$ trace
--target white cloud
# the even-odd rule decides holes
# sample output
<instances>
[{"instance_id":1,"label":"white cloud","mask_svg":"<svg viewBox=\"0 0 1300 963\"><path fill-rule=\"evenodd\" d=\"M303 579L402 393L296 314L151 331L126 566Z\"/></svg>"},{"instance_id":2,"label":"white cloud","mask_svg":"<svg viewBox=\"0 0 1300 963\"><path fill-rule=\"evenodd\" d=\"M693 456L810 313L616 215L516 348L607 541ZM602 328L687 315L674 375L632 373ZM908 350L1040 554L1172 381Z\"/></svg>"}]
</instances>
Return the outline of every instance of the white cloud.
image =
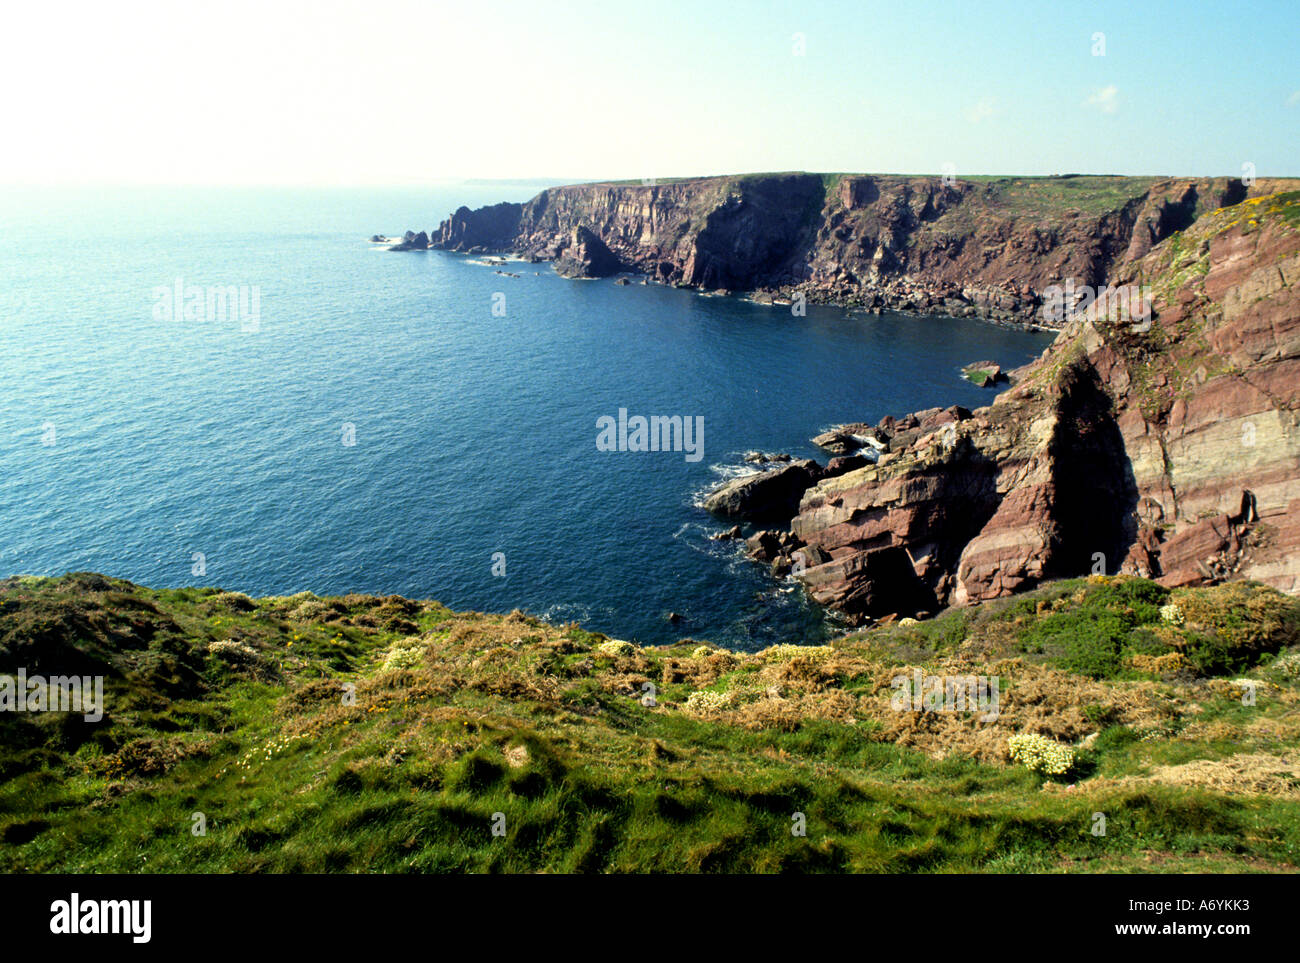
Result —
<instances>
[{"instance_id":1,"label":"white cloud","mask_svg":"<svg viewBox=\"0 0 1300 963\"><path fill-rule=\"evenodd\" d=\"M1118 109L1118 88L1112 84L1099 89L1088 97L1086 106L1097 108L1102 112L1108 114L1115 114Z\"/></svg>"},{"instance_id":2,"label":"white cloud","mask_svg":"<svg viewBox=\"0 0 1300 963\"><path fill-rule=\"evenodd\" d=\"M1300 90L1297 90L1289 96L1286 102L1288 106L1293 106L1300 105Z\"/></svg>"}]
</instances>

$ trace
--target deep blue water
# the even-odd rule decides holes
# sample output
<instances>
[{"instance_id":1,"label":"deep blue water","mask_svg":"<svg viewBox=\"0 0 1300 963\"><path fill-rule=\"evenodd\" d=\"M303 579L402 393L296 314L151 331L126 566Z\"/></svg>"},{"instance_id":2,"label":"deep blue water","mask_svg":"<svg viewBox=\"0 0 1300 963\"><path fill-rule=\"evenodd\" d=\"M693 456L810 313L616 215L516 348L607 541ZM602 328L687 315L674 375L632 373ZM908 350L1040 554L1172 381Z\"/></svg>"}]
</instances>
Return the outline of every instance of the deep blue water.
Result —
<instances>
[{"instance_id":1,"label":"deep blue water","mask_svg":"<svg viewBox=\"0 0 1300 963\"><path fill-rule=\"evenodd\" d=\"M455 608L502 611L518 607L558 621L575 620L618 637L660 643L683 635L746 647L821 635L825 619L797 590L740 558L738 545L707 540L722 526L697 507L698 497L755 448L825 458L807 439L832 424L954 402L977 407L993 395L958 378L960 364L987 357L1015 366L1043 350L1050 337L966 320L849 316L841 309L810 307L804 319L778 308L661 287L564 280L544 265L513 264L516 280L456 254L379 252L365 241L370 234L432 227L455 206L531 197L533 186L469 185L418 191L44 190L0 193L0 574L95 570L155 586L211 584L255 594L370 592L436 598ZM632 414L703 416L704 458L692 464L682 453L598 452L596 420L621 408ZM156 318L157 290L181 278L188 285L256 285L260 294L257 331L243 331L238 318ZM505 317L493 315L494 294L505 294ZM497 552L505 554L505 577L492 574ZM679 628L664 620L670 610L687 617ZM344 445L344 424L355 426L355 445Z\"/></svg>"}]
</instances>

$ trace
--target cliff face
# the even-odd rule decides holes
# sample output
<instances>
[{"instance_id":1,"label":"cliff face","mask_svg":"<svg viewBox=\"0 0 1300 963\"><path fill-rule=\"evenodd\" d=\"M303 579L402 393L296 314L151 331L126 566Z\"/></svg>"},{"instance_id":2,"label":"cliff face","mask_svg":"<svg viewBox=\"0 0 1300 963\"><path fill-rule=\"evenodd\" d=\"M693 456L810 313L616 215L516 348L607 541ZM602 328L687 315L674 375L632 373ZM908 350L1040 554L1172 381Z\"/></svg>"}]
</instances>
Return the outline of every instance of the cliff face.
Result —
<instances>
[{"instance_id":1,"label":"cliff face","mask_svg":"<svg viewBox=\"0 0 1300 963\"><path fill-rule=\"evenodd\" d=\"M1044 289L1065 282L1096 286L1207 211L1283 188L1283 183L1259 181L1248 190L1234 179L1170 179L1113 177L1003 178L945 181L938 178L790 173L694 179L657 185L593 184L547 189L525 204L500 204L474 211L462 207L431 234L430 246L447 250L509 252L556 262L557 270L569 276L597 276L632 270L664 282L713 289L755 291L762 298L803 296L812 301L1043 323Z\"/></svg>"},{"instance_id":2,"label":"cliff face","mask_svg":"<svg viewBox=\"0 0 1300 963\"><path fill-rule=\"evenodd\" d=\"M1300 592L1300 403L1299 182L1096 177L998 178L948 183L933 178L781 174L701 179L654 186L599 184L546 190L527 204L459 211L436 232L430 246L459 250L504 250L555 262L558 271L578 277L637 270L663 282L849 304L1043 323L1064 328L1043 358L1014 375L1017 385L986 408L932 410L850 427L825 441L836 455L883 449L880 460L861 468L810 471L788 532L755 535L750 549L778 572L793 570L818 600L856 616L876 616L996 598L1063 575L1124 570L1177 586L1249 576L1291 593ZM1151 311L1140 322L1103 300L1053 318L1044 310L1048 289L1071 283L1080 289L1125 286L1150 291ZM762 502L753 481L718 504Z\"/></svg>"},{"instance_id":3,"label":"cliff face","mask_svg":"<svg viewBox=\"0 0 1300 963\"><path fill-rule=\"evenodd\" d=\"M813 562L801 576L815 598L855 615L873 615L995 598L1061 575L1124 570L1176 586L1240 577L1257 579L1289 593L1300 591L1300 218L1300 192L1294 190L1214 211L1117 270L1111 283L1151 286L1154 310L1148 326L1097 304L1067 326L1042 358L1013 375L1018 385L975 412L934 410L882 421L873 432L888 448L875 464L820 482L806 491L790 528Z\"/></svg>"}]
</instances>

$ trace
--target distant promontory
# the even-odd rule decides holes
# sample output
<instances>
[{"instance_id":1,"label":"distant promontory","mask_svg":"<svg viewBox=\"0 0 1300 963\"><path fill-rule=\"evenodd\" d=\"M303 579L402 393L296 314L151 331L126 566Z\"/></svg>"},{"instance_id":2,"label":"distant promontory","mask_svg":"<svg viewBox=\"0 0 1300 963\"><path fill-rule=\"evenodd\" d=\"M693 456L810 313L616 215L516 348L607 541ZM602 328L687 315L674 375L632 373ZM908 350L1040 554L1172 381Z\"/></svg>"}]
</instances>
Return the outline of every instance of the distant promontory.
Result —
<instances>
[{"instance_id":1,"label":"distant promontory","mask_svg":"<svg viewBox=\"0 0 1300 963\"><path fill-rule=\"evenodd\" d=\"M1095 176L950 178L891 175L776 173L698 178L655 183L615 182L548 188L526 203L501 203L473 210L462 206L428 234L409 232L397 249L437 249L477 253L504 253L553 262L558 273L574 277L601 277L627 272L665 283L707 290L752 293L760 300L789 300L801 295L810 303L832 303L874 310L917 311L1059 327L1042 309L1053 286L1098 287L1165 239L1191 226L1200 215L1246 199L1300 186L1300 181L1260 180L1247 187L1240 179Z\"/></svg>"}]
</instances>

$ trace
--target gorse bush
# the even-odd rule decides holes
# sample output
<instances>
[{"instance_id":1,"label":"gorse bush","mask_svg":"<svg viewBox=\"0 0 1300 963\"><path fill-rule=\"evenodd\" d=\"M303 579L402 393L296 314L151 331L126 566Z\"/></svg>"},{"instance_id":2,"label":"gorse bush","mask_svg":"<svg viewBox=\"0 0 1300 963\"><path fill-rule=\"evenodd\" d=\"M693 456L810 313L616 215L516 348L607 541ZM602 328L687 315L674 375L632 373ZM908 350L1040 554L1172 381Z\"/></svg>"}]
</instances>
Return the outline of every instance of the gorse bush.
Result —
<instances>
[{"instance_id":1,"label":"gorse bush","mask_svg":"<svg viewBox=\"0 0 1300 963\"><path fill-rule=\"evenodd\" d=\"M1154 582L1145 579L1125 577L1109 577L1101 584L1089 589L1084 604L1089 608L1101 608L1111 612L1119 613L1130 626L1159 622L1161 606L1169 599L1169 590Z\"/></svg>"},{"instance_id":2,"label":"gorse bush","mask_svg":"<svg viewBox=\"0 0 1300 963\"><path fill-rule=\"evenodd\" d=\"M1073 594L1059 594L1053 601L1021 599L1007 609L1004 617L1027 623L1019 634L1022 651L1044 654L1062 668L1096 679L1112 678L1128 673L1192 672L1204 676L1230 674L1248 669L1270 654L1300 642L1300 603L1258 583L1241 582L1172 592L1148 580L1125 576L1104 576L1060 585L1063 592L1073 583L1080 586Z\"/></svg>"},{"instance_id":3,"label":"gorse bush","mask_svg":"<svg viewBox=\"0 0 1300 963\"><path fill-rule=\"evenodd\" d=\"M1058 661L1062 668L1095 678L1105 678L1114 675L1122 667L1122 652L1130 634L1130 628L1120 616L1109 612L1089 610L1071 611L1042 616L1024 635L1026 642L1043 650L1059 649Z\"/></svg>"},{"instance_id":4,"label":"gorse bush","mask_svg":"<svg viewBox=\"0 0 1300 963\"><path fill-rule=\"evenodd\" d=\"M967 637L971 618L971 611L966 609L952 609L935 618L922 621L911 619L902 619L897 624L899 629L906 629L905 638L937 653L947 652L958 648Z\"/></svg>"},{"instance_id":5,"label":"gorse bush","mask_svg":"<svg viewBox=\"0 0 1300 963\"><path fill-rule=\"evenodd\" d=\"M1300 602L1267 589L1255 583L1239 582L1220 586L1179 590L1174 597L1183 619L1181 629L1186 638L1184 654L1190 663L1203 674L1224 674L1238 672L1258 662L1260 658L1300 642Z\"/></svg>"}]
</instances>

